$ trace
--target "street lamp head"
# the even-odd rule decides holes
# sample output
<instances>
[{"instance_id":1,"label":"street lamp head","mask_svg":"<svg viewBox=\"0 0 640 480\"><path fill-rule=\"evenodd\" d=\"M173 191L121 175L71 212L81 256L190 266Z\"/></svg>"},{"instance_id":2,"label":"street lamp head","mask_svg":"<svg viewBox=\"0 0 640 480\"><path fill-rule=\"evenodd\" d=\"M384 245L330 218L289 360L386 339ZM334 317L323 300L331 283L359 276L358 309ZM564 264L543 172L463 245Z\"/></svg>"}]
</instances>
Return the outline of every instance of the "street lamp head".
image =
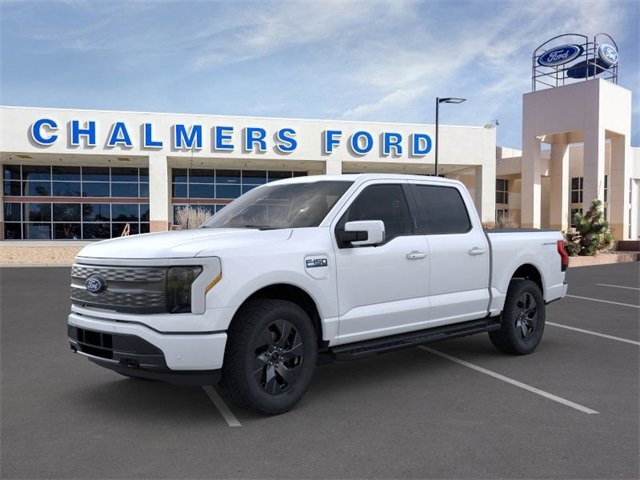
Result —
<instances>
[{"instance_id":1,"label":"street lamp head","mask_svg":"<svg viewBox=\"0 0 640 480\"><path fill-rule=\"evenodd\" d=\"M466 100L465 98L453 97L447 97L441 98L437 97L437 103L446 103L457 104L465 102Z\"/></svg>"},{"instance_id":2,"label":"street lamp head","mask_svg":"<svg viewBox=\"0 0 640 480\"><path fill-rule=\"evenodd\" d=\"M459 104L465 102L466 100L465 98L453 97L436 97L436 102L435 131L434 166L435 176L439 176L438 161L438 154L439 142L438 138L439 130L439 105L442 103Z\"/></svg>"}]
</instances>

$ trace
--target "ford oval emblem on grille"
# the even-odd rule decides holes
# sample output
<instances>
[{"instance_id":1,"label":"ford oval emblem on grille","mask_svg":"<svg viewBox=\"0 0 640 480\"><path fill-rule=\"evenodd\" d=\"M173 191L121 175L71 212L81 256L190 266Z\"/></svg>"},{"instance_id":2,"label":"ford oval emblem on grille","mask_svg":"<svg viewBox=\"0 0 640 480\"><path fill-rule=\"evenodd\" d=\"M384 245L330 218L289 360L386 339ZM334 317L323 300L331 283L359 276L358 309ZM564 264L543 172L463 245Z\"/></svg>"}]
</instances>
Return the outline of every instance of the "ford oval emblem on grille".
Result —
<instances>
[{"instance_id":1,"label":"ford oval emblem on grille","mask_svg":"<svg viewBox=\"0 0 640 480\"><path fill-rule=\"evenodd\" d=\"M107 285L106 280L102 277L98 275L92 275L87 278L85 283L86 289L89 293L97 294L101 293L106 289Z\"/></svg>"}]
</instances>

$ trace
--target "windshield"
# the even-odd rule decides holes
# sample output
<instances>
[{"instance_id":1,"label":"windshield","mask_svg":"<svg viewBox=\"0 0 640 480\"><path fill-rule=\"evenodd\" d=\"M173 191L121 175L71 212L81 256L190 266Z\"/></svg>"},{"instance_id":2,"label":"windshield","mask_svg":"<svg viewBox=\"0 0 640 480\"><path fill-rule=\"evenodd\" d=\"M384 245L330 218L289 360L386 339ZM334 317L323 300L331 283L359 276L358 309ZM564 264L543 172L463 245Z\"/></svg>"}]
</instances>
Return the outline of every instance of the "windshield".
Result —
<instances>
[{"instance_id":1,"label":"windshield","mask_svg":"<svg viewBox=\"0 0 640 480\"><path fill-rule=\"evenodd\" d=\"M235 200L202 225L203 228L249 228L270 229L312 227L318 226L338 200L353 183L349 181L318 181L314 182L295 183L276 185L266 185L252 190Z\"/></svg>"}]
</instances>

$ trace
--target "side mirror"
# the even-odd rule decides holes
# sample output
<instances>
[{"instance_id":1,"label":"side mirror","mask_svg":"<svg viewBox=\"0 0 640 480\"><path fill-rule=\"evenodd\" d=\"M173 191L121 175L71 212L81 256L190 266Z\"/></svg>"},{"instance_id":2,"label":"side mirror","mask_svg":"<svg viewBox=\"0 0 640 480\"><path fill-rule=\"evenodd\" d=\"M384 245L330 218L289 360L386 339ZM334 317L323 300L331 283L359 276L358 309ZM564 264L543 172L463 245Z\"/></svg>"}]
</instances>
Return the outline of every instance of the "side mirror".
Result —
<instances>
[{"instance_id":1,"label":"side mirror","mask_svg":"<svg viewBox=\"0 0 640 480\"><path fill-rule=\"evenodd\" d=\"M374 246L383 243L385 238L385 229L383 221L379 220L366 220L364 221L357 221L347 222L344 227L344 231L338 231L338 240L342 247L353 246Z\"/></svg>"}]
</instances>

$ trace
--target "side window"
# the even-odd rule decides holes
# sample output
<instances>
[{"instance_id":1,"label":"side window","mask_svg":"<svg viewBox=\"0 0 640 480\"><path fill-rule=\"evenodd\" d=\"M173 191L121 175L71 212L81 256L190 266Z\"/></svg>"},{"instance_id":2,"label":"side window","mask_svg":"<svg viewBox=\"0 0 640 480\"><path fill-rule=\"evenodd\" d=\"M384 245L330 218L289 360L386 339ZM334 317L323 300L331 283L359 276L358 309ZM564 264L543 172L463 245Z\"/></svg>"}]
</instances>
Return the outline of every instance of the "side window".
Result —
<instances>
[{"instance_id":1,"label":"side window","mask_svg":"<svg viewBox=\"0 0 640 480\"><path fill-rule=\"evenodd\" d=\"M402 185L398 184L380 184L366 187L357 197L339 221L337 229L343 229L346 222L364 220L383 220L385 227L385 243L398 236L412 234L411 218Z\"/></svg>"},{"instance_id":2,"label":"side window","mask_svg":"<svg viewBox=\"0 0 640 480\"><path fill-rule=\"evenodd\" d=\"M419 234L452 234L465 233L472 229L466 206L457 188L426 185L414 185L413 189L417 206L416 218Z\"/></svg>"}]
</instances>

